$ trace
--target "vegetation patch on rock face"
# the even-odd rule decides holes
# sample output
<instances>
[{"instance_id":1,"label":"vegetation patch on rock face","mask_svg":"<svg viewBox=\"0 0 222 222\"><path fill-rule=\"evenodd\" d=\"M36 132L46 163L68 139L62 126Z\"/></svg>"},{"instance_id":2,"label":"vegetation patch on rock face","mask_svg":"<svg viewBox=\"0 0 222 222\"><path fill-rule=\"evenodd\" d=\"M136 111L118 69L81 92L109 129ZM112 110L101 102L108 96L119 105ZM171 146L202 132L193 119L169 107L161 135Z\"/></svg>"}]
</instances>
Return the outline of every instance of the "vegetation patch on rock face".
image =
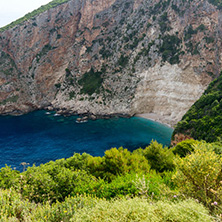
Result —
<instances>
[{"instance_id":1,"label":"vegetation patch on rock face","mask_svg":"<svg viewBox=\"0 0 222 222\"><path fill-rule=\"evenodd\" d=\"M218 140L222 137L222 72L220 77L216 79L211 83L207 89L201 97L190 109L184 116L180 122L177 125L174 131L173 135L180 133L188 134L192 136L193 138L201 140L202 139L211 142Z\"/></svg>"},{"instance_id":2,"label":"vegetation patch on rock face","mask_svg":"<svg viewBox=\"0 0 222 222\"><path fill-rule=\"evenodd\" d=\"M18 96L14 96L10 97L1 102L0 101L0 105L5 105L7 103L16 103L19 98Z\"/></svg>"},{"instance_id":3,"label":"vegetation patch on rock face","mask_svg":"<svg viewBox=\"0 0 222 222\"><path fill-rule=\"evenodd\" d=\"M90 71L85 73L82 78L78 81L79 85L83 86L80 92L82 94L87 94L92 95L94 93L98 93L100 92L100 88L103 81L103 80L102 76L101 78L102 72L101 72L96 71L96 73L92 67Z\"/></svg>"},{"instance_id":4,"label":"vegetation patch on rock face","mask_svg":"<svg viewBox=\"0 0 222 222\"><path fill-rule=\"evenodd\" d=\"M222 9L222 2L219 0L208 0L210 3L218 7L218 9Z\"/></svg>"},{"instance_id":5,"label":"vegetation patch on rock face","mask_svg":"<svg viewBox=\"0 0 222 222\"><path fill-rule=\"evenodd\" d=\"M55 49L55 47L53 47L49 44L46 44L42 49L36 56L37 60L38 63L42 56L43 57L45 55L51 50Z\"/></svg>"},{"instance_id":6,"label":"vegetation patch on rock face","mask_svg":"<svg viewBox=\"0 0 222 222\"><path fill-rule=\"evenodd\" d=\"M159 52L162 53L162 59L164 62L167 61L171 64L175 64L180 62L179 61L180 48L179 48L181 41L176 35L167 35L162 38L162 44L159 49Z\"/></svg>"}]
</instances>

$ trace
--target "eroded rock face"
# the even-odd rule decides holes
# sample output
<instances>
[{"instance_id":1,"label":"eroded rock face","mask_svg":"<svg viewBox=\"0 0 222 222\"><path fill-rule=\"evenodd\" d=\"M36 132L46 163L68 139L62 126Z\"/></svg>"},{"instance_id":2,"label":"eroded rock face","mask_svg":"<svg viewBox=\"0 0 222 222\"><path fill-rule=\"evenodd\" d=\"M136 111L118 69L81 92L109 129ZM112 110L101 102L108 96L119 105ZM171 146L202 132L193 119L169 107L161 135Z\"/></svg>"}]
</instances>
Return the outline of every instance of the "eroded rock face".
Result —
<instances>
[{"instance_id":1,"label":"eroded rock face","mask_svg":"<svg viewBox=\"0 0 222 222\"><path fill-rule=\"evenodd\" d=\"M184 69L183 69L176 64L172 65L166 63L162 66L158 64L151 68L141 74L141 81L138 85L137 90L133 104L134 112L138 110L142 113L152 113L161 116L163 122L172 125L176 124L182 117L185 113L197 99L198 99L205 89L205 84L202 83L203 79L208 83L210 80L209 76L200 76L196 74L190 66Z\"/></svg>"},{"instance_id":2,"label":"eroded rock face","mask_svg":"<svg viewBox=\"0 0 222 222\"><path fill-rule=\"evenodd\" d=\"M121 113L133 115L137 113L151 113L164 116L164 122L172 125L176 123L190 107L201 95L211 80L220 73L222 56L221 37L221 11L207 1L196 0L191 2L179 0L163 1L153 0L148 2L143 0L70 0L6 31L0 33L0 114L19 114L50 106L73 113L81 113L88 112L101 115L117 113Z\"/></svg>"}]
</instances>

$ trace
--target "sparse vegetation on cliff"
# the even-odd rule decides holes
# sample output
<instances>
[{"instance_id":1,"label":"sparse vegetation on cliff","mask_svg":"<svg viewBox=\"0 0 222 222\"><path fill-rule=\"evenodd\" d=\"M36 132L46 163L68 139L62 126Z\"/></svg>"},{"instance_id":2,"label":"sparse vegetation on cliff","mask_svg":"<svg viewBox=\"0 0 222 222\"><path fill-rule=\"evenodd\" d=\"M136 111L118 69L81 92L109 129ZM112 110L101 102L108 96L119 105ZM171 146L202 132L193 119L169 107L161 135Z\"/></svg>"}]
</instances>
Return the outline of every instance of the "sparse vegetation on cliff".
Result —
<instances>
[{"instance_id":1,"label":"sparse vegetation on cliff","mask_svg":"<svg viewBox=\"0 0 222 222\"><path fill-rule=\"evenodd\" d=\"M217 61L221 60L221 48L214 45L220 44L220 40L215 33L219 33L215 22L218 18L217 8L210 4L198 0L192 1L140 1L134 8L134 0L107 2L92 1L56 0L38 9L8 26L1 29L0 41L1 51L8 55L0 57L0 76L2 80L1 95L6 95L11 88L10 96L19 94L18 104L7 103L0 107L0 112L12 113L16 106L21 108L21 114L29 105L31 109L47 103L55 104L59 109L62 102L64 108L78 112L83 112L87 110L95 110L96 114L104 113L121 112L131 113L135 112L134 107L139 107L138 112L149 112L148 108L151 103L157 115L161 114L165 115L175 112L175 117L169 124L173 124L181 118L180 105L177 101L177 97L182 97L182 92L174 86L172 93L167 93L172 90L171 84L179 84L191 91L194 86L203 89L206 82L206 76L202 73L207 73L213 77L218 68ZM194 90L194 93L186 93L186 99L181 100L186 110L190 107L190 103L200 96L202 90ZM158 80L157 86L162 88L167 97L160 96L156 93L154 84ZM3 31L27 19L28 21L5 32ZM182 68L186 62L192 71L187 74L187 70ZM157 109L158 104L166 104L167 109ZM191 23L184 23L185 16L190 18ZM153 75L156 71L160 73L157 78ZM187 58L196 62L188 64ZM102 71L101 67L106 67L106 72ZM37 96L39 91L41 87L41 96ZM201 20L204 16L208 16L206 20ZM95 72L89 71L92 66ZM63 70L69 67L69 72ZM146 71L151 74L145 76ZM193 78L197 74L200 78ZM14 62L15 66L8 64ZM150 85L144 89L145 84ZM170 80L170 85L165 81ZM47 13L41 13L49 9ZM167 68L168 72L162 71ZM177 63L179 68L175 69ZM1 101L6 98L2 96ZM170 77L174 73L175 77ZM192 79L197 79L193 83ZM98 94L91 97L94 93ZM143 96L139 95L143 92ZM94 97L98 99L90 99Z\"/></svg>"},{"instance_id":2,"label":"sparse vegetation on cliff","mask_svg":"<svg viewBox=\"0 0 222 222\"><path fill-rule=\"evenodd\" d=\"M181 40L175 35L167 35L162 38L162 43L159 49L159 51L162 55L162 59L164 62L167 61L171 64L175 64L179 63L180 47Z\"/></svg>"},{"instance_id":3,"label":"sparse vegetation on cliff","mask_svg":"<svg viewBox=\"0 0 222 222\"><path fill-rule=\"evenodd\" d=\"M83 86L82 87L81 92L81 94L87 94L92 95L94 93L99 93L101 85L103 81L102 74L102 72L96 71L96 73L92 67L90 71L85 73L82 78L78 81L79 85Z\"/></svg>"}]
</instances>

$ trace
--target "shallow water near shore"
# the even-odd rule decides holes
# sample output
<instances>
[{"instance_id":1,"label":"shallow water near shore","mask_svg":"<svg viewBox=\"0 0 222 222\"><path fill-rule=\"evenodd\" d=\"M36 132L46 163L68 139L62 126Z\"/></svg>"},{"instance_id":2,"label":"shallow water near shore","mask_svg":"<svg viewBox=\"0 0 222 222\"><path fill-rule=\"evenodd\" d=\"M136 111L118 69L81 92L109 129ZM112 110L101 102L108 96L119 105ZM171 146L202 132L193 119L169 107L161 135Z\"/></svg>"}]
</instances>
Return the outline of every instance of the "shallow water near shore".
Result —
<instances>
[{"instance_id":1,"label":"shallow water near shore","mask_svg":"<svg viewBox=\"0 0 222 222\"><path fill-rule=\"evenodd\" d=\"M0 168L5 166L5 164L21 171L22 169L21 163L25 162L31 165L35 164L39 165L48 161L63 158L67 158L71 156L75 153L81 153L85 152L95 156L103 156L105 151L113 147L118 147L122 146L131 151L140 147L145 148L153 139L167 146L169 145L173 129L157 122L138 117L124 118L101 119L94 121L90 120L85 123L76 123L77 116L66 117L62 116L54 116L53 112L46 114L46 111L36 111L25 115L13 117L11 116L0 116Z\"/></svg>"}]
</instances>

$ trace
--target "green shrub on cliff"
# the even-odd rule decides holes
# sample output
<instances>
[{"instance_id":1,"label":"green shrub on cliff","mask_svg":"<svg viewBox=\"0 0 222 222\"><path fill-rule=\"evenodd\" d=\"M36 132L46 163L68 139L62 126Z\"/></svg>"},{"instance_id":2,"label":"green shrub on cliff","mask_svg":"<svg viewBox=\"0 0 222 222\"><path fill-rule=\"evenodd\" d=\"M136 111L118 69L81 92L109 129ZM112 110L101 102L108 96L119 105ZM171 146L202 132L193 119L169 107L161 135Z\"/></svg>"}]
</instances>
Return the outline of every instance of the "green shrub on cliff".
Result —
<instances>
[{"instance_id":1,"label":"green shrub on cliff","mask_svg":"<svg viewBox=\"0 0 222 222\"><path fill-rule=\"evenodd\" d=\"M179 63L180 48L181 40L175 35L165 35L162 39L162 43L159 49L159 51L162 55L162 59L164 62L167 61L171 64L175 64Z\"/></svg>"},{"instance_id":2,"label":"green shrub on cliff","mask_svg":"<svg viewBox=\"0 0 222 222\"><path fill-rule=\"evenodd\" d=\"M94 93L98 93L100 92L100 88L102 85L103 79L101 75L102 75L102 72L96 71L96 73L92 67L90 71L85 73L82 78L78 81L79 85L83 86L82 87L81 91L79 91L83 94L87 94L92 95Z\"/></svg>"}]
</instances>

